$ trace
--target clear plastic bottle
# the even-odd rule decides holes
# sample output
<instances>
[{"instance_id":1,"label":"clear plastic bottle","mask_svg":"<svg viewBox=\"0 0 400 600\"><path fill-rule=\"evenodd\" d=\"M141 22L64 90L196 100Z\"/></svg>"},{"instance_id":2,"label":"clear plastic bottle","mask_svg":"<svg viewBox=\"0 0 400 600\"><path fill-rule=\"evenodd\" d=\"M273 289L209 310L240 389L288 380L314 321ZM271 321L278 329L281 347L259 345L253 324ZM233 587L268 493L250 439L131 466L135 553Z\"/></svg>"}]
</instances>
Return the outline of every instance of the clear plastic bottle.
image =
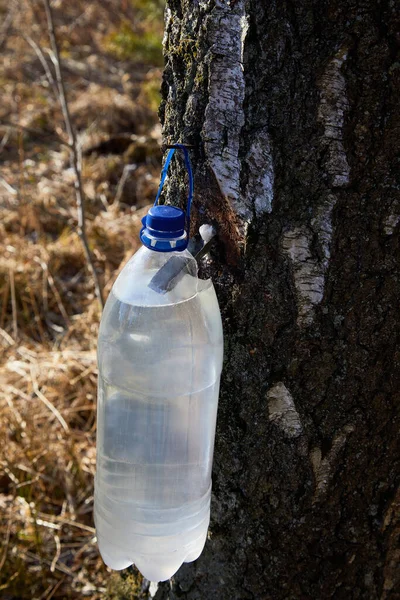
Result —
<instances>
[{"instance_id":1,"label":"clear plastic bottle","mask_svg":"<svg viewBox=\"0 0 400 600\"><path fill-rule=\"evenodd\" d=\"M150 247L142 247L126 265L115 282L106 304L100 327L98 347L99 383L98 402L97 457L94 514L99 548L105 563L113 569L122 569L134 563L146 578L153 581L162 581L171 577L183 563L195 560L201 553L206 540L210 514L211 472L223 347L221 318L215 291L211 282L197 279L197 262L187 250L172 251L182 237L182 231L175 232L175 238L168 237L171 251L156 251L149 248L155 245L154 239L165 245L166 233L157 238L155 230L149 227L144 243ZM167 273L170 264L178 275L167 291L154 289L154 278L163 267ZM173 207L157 207L154 213L167 218ZM153 216L153 224L165 229L164 225Z\"/></svg>"}]
</instances>

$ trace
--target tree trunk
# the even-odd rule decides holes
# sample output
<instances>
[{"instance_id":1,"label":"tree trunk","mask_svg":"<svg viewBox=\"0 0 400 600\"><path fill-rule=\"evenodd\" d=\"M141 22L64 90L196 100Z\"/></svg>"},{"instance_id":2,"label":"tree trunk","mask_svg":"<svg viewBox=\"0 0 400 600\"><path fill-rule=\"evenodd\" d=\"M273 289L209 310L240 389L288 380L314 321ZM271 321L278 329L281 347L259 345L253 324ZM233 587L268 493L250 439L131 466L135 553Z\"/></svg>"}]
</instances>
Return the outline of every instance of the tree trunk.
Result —
<instances>
[{"instance_id":1,"label":"tree trunk","mask_svg":"<svg viewBox=\"0 0 400 600\"><path fill-rule=\"evenodd\" d=\"M337 0L264 2L236 0L168 0L166 13L165 64L161 113L166 143L179 141L193 144L197 224L213 222L218 230L218 246L203 272L213 277L224 319L225 354L215 450L210 536L200 560L183 566L171 582L158 585L156 600L334 599L399 599L398 545L400 495L396 495L399 471L398 432L399 365L398 332L400 197L396 181L400 66L396 38L395 2ZM182 184L175 176L169 184L169 197L176 202Z\"/></svg>"}]
</instances>

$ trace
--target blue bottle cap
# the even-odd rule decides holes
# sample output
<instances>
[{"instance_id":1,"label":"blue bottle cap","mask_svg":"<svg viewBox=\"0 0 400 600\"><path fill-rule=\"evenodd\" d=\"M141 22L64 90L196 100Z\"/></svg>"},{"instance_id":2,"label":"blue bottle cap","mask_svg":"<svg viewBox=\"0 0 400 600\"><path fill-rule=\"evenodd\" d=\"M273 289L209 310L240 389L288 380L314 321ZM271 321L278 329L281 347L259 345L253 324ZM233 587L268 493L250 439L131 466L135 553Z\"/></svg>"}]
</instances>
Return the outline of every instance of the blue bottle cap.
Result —
<instances>
[{"instance_id":1,"label":"blue bottle cap","mask_svg":"<svg viewBox=\"0 0 400 600\"><path fill-rule=\"evenodd\" d=\"M184 211L174 206L166 205L157 205L150 208L146 216L142 218L143 228L140 234L141 242L150 249L163 252L177 250L182 250L186 248L187 244L185 229L186 216Z\"/></svg>"},{"instance_id":2,"label":"blue bottle cap","mask_svg":"<svg viewBox=\"0 0 400 600\"><path fill-rule=\"evenodd\" d=\"M150 208L146 216L146 222L145 227L148 229L163 235L160 236L164 238L164 234L170 233L172 237L179 237L184 234L185 224L185 215L184 211L174 206L166 205L158 205Z\"/></svg>"}]
</instances>

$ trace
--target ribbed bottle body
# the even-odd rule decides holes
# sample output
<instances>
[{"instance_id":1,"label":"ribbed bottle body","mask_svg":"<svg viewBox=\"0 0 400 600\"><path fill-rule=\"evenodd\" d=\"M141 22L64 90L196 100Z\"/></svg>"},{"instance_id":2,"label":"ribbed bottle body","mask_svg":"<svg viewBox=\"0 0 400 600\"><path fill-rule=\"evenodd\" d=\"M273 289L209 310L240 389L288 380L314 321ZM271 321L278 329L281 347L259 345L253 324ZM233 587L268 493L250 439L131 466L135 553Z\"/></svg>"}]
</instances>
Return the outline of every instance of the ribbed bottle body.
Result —
<instances>
[{"instance_id":1,"label":"ribbed bottle body","mask_svg":"<svg viewBox=\"0 0 400 600\"><path fill-rule=\"evenodd\" d=\"M145 249L124 268L110 294L101 323L98 348L99 380L98 403L97 465L95 485L95 518L99 547L106 564L115 569L121 569L135 563L147 579L158 581L170 578L182 564L198 557L205 543L209 523L212 461L222 358L222 328L218 304L212 283L198 281L194 260L187 252L179 254L179 260L187 258L184 273L170 293L160 294L149 288L149 281L169 258Z\"/></svg>"}]
</instances>

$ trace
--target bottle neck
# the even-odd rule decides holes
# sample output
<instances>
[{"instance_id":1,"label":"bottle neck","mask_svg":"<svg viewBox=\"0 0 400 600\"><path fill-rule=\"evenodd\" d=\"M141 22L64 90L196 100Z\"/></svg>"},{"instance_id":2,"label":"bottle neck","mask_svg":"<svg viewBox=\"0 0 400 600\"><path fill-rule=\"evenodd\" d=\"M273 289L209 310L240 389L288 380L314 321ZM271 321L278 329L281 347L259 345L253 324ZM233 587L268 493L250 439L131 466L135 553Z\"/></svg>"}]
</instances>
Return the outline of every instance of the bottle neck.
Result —
<instances>
[{"instance_id":1,"label":"bottle neck","mask_svg":"<svg viewBox=\"0 0 400 600\"><path fill-rule=\"evenodd\" d=\"M186 232L182 235L178 237L166 237L154 236L147 228L143 228L140 235L141 240L144 245L149 249L158 252L165 252L182 251L186 249L188 241Z\"/></svg>"}]
</instances>

